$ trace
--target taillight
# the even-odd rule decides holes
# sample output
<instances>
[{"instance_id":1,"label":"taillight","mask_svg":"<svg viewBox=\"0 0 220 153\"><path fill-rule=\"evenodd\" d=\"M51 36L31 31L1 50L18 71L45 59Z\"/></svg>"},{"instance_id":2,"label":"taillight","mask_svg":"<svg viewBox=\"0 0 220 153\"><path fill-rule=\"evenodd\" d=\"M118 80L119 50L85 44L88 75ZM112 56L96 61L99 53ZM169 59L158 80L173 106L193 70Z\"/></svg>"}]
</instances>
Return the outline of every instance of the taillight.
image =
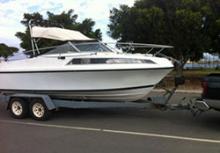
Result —
<instances>
[{"instance_id":1,"label":"taillight","mask_svg":"<svg viewBox=\"0 0 220 153\"><path fill-rule=\"evenodd\" d=\"M207 81L203 80L205 81L202 81L202 86L203 90L202 97L206 97L208 90L208 85Z\"/></svg>"}]
</instances>

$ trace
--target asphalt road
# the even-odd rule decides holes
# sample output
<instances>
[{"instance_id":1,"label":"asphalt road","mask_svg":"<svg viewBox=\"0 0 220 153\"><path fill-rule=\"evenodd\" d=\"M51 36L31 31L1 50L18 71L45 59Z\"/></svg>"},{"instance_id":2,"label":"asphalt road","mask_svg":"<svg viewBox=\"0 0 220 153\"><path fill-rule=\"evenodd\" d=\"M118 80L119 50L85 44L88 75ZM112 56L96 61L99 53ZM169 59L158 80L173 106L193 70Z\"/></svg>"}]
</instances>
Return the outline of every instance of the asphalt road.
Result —
<instances>
[{"instance_id":1,"label":"asphalt road","mask_svg":"<svg viewBox=\"0 0 220 153\"><path fill-rule=\"evenodd\" d=\"M220 153L220 112L212 111L204 113L194 118L189 111L166 111L162 112L158 110L135 109L100 109L66 110L62 110L53 114L53 118L51 120L44 122L34 121L29 118L21 120L16 120L11 118L5 109L6 105L2 102L0 102L0 153L85 153L170 153L174 152L183 153ZM184 96L191 97L199 95L187 94L177 94L172 100L174 103Z\"/></svg>"}]
</instances>

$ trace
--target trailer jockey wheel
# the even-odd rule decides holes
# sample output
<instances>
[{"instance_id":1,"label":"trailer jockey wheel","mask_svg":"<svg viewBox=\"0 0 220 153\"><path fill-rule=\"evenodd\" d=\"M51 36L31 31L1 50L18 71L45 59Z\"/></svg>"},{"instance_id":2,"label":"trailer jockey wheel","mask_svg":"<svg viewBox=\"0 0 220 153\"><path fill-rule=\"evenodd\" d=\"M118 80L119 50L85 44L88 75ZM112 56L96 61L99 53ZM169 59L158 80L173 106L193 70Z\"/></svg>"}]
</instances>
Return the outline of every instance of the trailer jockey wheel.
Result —
<instances>
[{"instance_id":1,"label":"trailer jockey wheel","mask_svg":"<svg viewBox=\"0 0 220 153\"><path fill-rule=\"evenodd\" d=\"M33 119L41 121L48 120L50 115L50 112L44 102L40 99L33 99L30 104L30 113Z\"/></svg>"},{"instance_id":2,"label":"trailer jockey wheel","mask_svg":"<svg viewBox=\"0 0 220 153\"><path fill-rule=\"evenodd\" d=\"M9 102L8 108L9 108L10 113L13 118L20 119L24 118L28 116L28 106L27 104L23 99L19 98L12 98Z\"/></svg>"}]
</instances>

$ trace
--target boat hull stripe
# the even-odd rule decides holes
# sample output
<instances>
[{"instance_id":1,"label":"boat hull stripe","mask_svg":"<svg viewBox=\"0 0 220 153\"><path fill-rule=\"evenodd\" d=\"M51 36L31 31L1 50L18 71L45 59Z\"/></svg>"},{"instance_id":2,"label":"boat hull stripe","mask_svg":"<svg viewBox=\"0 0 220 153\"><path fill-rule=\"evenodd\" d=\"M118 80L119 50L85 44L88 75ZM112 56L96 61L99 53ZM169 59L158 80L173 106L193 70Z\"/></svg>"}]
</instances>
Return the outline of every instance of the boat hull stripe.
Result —
<instances>
[{"instance_id":1,"label":"boat hull stripe","mask_svg":"<svg viewBox=\"0 0 220 153\"><path fill-rule=\"evenodd\" d=\"M5 74L10 73L56 73L71 72L94 72L109 71L133 71L148 70L154 70L169 69L173 69L173 67L166 67L162 68L146 68L130 69L112 69L106 70L108 69L96 70L59 70L43 71L0 71L0 73L7 73Z\"/></svg>"},{"instance_id":2,"label":"boat hull stripe","mask_svg":"<svg viewBox=\"0 0 220 153\"><path fill-rule=\"evenodd\" d=\"M31 90L15 89L0 89L0 91L15 92L22 92L26 93L24 92L40 93L46 93L47 91L47 93L62 92L60 93L65 92L71 92L69 93L74 92L95 92L110 91L125 90L131 90L135 89L148 88L154 87L156 85L147 85L143 86L138 86L134 87L122 88L106 89L90 90Z\"/></svg>"}]
</instances>

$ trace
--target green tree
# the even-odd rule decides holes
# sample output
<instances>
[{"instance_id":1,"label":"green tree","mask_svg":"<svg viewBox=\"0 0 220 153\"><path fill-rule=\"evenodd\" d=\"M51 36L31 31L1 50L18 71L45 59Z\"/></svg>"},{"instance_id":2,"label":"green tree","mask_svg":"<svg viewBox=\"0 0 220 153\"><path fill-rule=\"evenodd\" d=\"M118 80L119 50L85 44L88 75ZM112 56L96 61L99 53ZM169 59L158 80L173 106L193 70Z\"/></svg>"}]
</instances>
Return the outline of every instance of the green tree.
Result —
<instances>
[{"instance_id":1,"label":"green tree","mask_svg":"<svg viewBox=\"0 0 220 153\"><path fill-rule=\"evenodd\" d=\"M108 25L109 29L108 34L113 38L118 40L116 41L131 41L135 42L163 44L173 45L175 48L165 53L181 61L181 68L189 59L195 61L201 58L203 52L215 52L220 51L220 0L171 0L167 1L163 0L137 0L132 8L125 5L121 5L119 9L113 8L110 12L110 24Z\"/></svg>"},{"instance_id":2,"label":"green tree","mask_svg":"<svg viewBox=\"0 0 220 153\"><path fill-rule=\"evenodd\" d=\"M85 19L81 22L77 22L78 15L74 14L74 12L72 9L66 12L65 11L60 14L55 14L51 12L47 12L47 17L45 20L43 17L39 12L30 14L25 12L23 20L21 22L26 28L25 32L17 32L16 35L21 41L20 46L26 50L30 50L32 49L30 40L30 32L28 26L29 21L32 20L33 25L48 26L62 26L63 28L80 31L87 36L93 38L100 40L102 39L102 34L100 29L97 29L93 30L94 28L95 22L91 19ZM63 42L52 40L49 40L43 39L37 43L39 47L44 47L49 46L58 45ZM27 53L30 54L32 53Z\"/></svg>"},{"instance_id":3,"label":"green tree","mask_svg":"<svg viewBox=\"0 0 220 153\"><path fill-rule=\"evenodd\" d=\"M18 48L14 47L7 46L6 44L0 43L0 57L3 57L7 62L8 57L11 56L18 51Z\"/></svg>"}]
</instances>

